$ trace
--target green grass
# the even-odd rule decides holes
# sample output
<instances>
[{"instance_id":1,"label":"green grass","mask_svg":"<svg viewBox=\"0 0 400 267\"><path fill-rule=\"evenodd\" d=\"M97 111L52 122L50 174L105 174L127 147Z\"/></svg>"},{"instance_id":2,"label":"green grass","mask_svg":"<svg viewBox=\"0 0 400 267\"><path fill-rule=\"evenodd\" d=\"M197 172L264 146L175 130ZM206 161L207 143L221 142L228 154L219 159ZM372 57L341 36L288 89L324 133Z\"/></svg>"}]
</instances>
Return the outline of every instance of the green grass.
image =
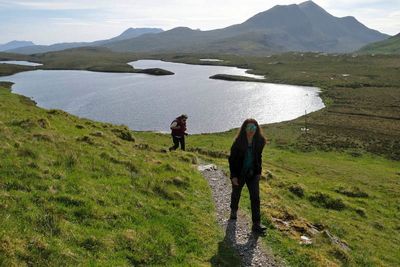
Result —
<instances>
[{"instance_id":1,"label":"green grass","mask_svg":"<svg viewBox=\"0 0 400 267\"><path fill-rule=\"evenodd\" d=\"M121 139L128 130L122 127L82 120L60 111L50 112L35 108L29 100L2 90L0 136L4 141L0 167L1 181L1 215L3 228L1 246L3 259L18 264L34 259L38 262L46 258L51 263L60 263L59 258L67 255L67 263L129 264L139 261L148 264L181 264L198 265L228 261L232 254L227 248L213 218L208 215L213 213L212 201L206 184L195 170L192 163L198 161L213 162L227 171L227 158L236 130L223 133L189 136L187 140L189 153L163 153L171 143L169 135L145 132L133 132L134 142ZM199 62L199 58L219 58L225 61L212 64L251 68L253 73L265 75L268 82L318 86L322 89L321 95L327 108L307 115L309 134L303 134L299 129L304 126L304 116L292 121L262 126L269 142L264 152L264 178L261 183L262 219L270 228L264 242L292 266L400 266L400 258L398 254L400 194L400 102L399 56L363 56L290 53L268 57L243 57L228 55L132 55L79 50L31 56L53 68L85 69L104 64L107 70L136 58L152 58L195 64L211 64ZM314 226L322 231L313 238L313 246L299 245L299 236L311 232ZM133 257L137 233L144 232L139 255L147 255L140 259ZM193 235L190 242L180 240L181 228L172 225L184 225ZM333 235L350 247L349 251L333 243L328 235ZM163 226L156 244L152 243L153 227ZM249 212L248 195L245 191L241 207ZM169 245L170 253L159 255L157 251ZM72 61L78 55L86 57L81 63Z\"/></svg>"},{"instance_id":2,"label":"green grass","mask_svg":"<svg viewBox=\"0 0 400 267\"><path fill-rule=\"evenodd\" d=\"M364 54L388 54L386 55L395 54L400 54L400 36L399 34L397 35L392 37L385 40L367 45L360 49L358 52Z\"/></svg>"},{"instance_id":3,"label":"green grass","mask_svg":"<svg viewBox=\"0 0 400 267\"><path fill-rule=\"evenodd\" d=\"M227 246L221 248L223 233L216 222L213 203L207 183L195 169L196 155L191 153L168 153L149 147L124 126L118 126L81 119L61 111L40 109L25 97L11 94L8 83L0 85L0 137L2 144L0 151L0 266L54 266L77 265L125 266L136 265L209 265L212 258L214 262L225 262L229 265L237 263L237 258Z\"/></svg>"},{"instance_id":4,"label":"green grass","mask_svg":"<svg viewBox=\"0 0 400 267\"><path fill-rule=\"evenodd\" d=\"M337 265L360 266L396 266L400 264L397 245L400 241L399 227L400 219L398 213L400 202L400 163L364 152L356 155L348 152L320 151L302 152L295 148L281 147L279 130L274 129L275 125L268 125L263 128L270 142L264 152L263 179L261 183L262 219L269 227L268 234L264 241L292 266L333 266ZM203 160L216 163L228 172L227 156L236 131L230 131L225 133L188 136L187 142L188 150L200 151L198 157ZM310 235L311 225L317 226L342 240L351 248L347 251L334 244L322 233L315 236L313 245L308 246L298 245L302 234ZM135 135L160 149L169 145L171 141L167 135L139 132ZM250 213L250 205L246 191L242 201L242 207ZM276 219L286 221L291 227L283 227ZM296 193L300 188L304 195Z\"/></svg>"}]
</instances>

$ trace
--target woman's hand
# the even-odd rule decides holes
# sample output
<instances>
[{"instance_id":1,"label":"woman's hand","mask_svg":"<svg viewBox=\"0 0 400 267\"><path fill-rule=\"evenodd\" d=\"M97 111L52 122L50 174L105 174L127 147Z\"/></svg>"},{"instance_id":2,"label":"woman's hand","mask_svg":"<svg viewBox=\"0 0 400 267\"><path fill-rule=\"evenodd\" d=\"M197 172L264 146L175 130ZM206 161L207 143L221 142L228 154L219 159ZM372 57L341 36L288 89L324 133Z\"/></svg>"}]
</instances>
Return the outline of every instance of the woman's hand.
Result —
<instances>
[{"instance_id":1,"label":"woman's hand","mask_svg":"<svg viewBox=\"0 0 400 267\"><path fill-rule=\"evenodd\" d=\"M231 180L232 184L235 186L239 186L239 181L237 177L233 177Z\"/></svg>"}]
</instances>

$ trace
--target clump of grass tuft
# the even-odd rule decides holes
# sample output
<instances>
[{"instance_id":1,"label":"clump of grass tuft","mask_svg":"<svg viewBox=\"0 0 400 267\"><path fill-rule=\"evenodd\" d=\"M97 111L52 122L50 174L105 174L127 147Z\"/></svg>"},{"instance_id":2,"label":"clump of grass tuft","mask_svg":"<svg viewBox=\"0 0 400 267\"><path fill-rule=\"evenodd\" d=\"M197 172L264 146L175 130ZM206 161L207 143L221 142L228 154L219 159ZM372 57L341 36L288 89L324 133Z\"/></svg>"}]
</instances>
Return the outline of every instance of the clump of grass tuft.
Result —
<instances>
[{"instance_id":1,"label":"clump of grass tuft","mask_svg":"<svg viewBox=\"0 0 400 267\"><path fill-rule=\"evenodd\" d=\"M37 230L41 233L47 236L51 236L58 235L61 233L61 229L59 225L59 219L53 214L49 212L43 214L39 214L37 219L36 220L35 225Z\"/></svg>"},{"instance_id":2,"label":"clump of grass tuft","mask_svg":"<svg viewBox=\"0 0 400 267\"><path fill-rule=\"evenodd\" d=\"M366 212L367 211L363 208L357 207L356 209L355 207L355 212L362 217L365 217L363 218L367 217Z\"/></svg>"},{"instance_id":3,"label":"clump of grass tuft","mask_svg":"<svg viewBox=\"0 0 400 267\"><path fill-rule=\"evenodd\" d=\"M188 151L198 153L202 155L203 155L215 158L228 158L229 154L225 151L222 151L212 150L196 147L198 148L190 148L186 150Z\"/></svg>"},{"instance_id":4,"label":"clump of grass tuft","mask_svg":"<svg viewBox=\"0 0 400 267\"><path fill-rule=\"evenodd\" d=\"M120 164L126 166L127 170L133 173L139 173L139 169L136 166L132 161L122 160L110 155L110 154L106 152L102 152L100 155L101 158L115 164Z\"/></svg>"},{"instance_id":5,"label":"clump of grass tuft","mask_svg":"<svg viewBox=\"0 0 400 267\"><path fill-rule=\"evenodd\" d=\"M86 136L78 137L76 140L80 142L83 142L88 144L93 145L95 144L94 140L90 136L84 135Z\"/></svg>"},{"instance_id":6,"label":"clump of grass tuft","mask_svg":"<svg viewBox=\"0 0 400 267\"><path fill-rule=\"evenodd\" d=\"M83 223L85 224L90 222L91 220L96 218L96 216L95 211L88 205L84 205L86 206L81 206L74 210L73 214L75 218L79 223Z\"/></svg>"},{"instance_id":7,"label":"clump of grass tuft","mask_svg":"<svg viewBox=\"0 0 400 267\"><path fill-rule=\"evenodd\" d=\"M5 190L10 191L12 190L21 191L31 192L31 186L26 183L22 183L22 182L17 180L13 180L11 181L7 181L3 186Z\"/></svg>"},{"instance_id":8,"label":"clump of grass tuft","mask_svg":"<svg viewBox=\"0 0 400 267\"><path fill-rule=\"evenodd\" d=\"M166 163L160 166L162 170L167 171L175 172L179 170L172 164L170 163Z\"/></svg>"},{"instance_id":9,"label":"clump of grass tuft","mask_svg":"<svg viewBox=\"0 0 400 267\"><path fill-rule=\"evenodd\" d=\"M346 188L342 186L336 189L335 188L335 192L345 195L349 197L356 197L363 198L367 198L369 197L368 193L365 192L360 189L359 187L353 186L349 188Z\"/></svg>"},{"instance_id":10,"label":"clump of grass tuft","mask_svg":"<svg viewBox=\"0 0 400 267\"><path fill-rule=\"evenodd\" d=\"M73 168L78 162L78 156L76 154L72 153L68 154L67 155L65 158L65 166L69 169Z\"/></svg>"},{"instance_id":11,"label":"clump of grass tuft","mask_svg":"<svg viewBox=\"0 0 400 267\"><path fill-rule=\"evenodd\" d=\"M39 118L37 122L40 127L46 129L50 127L50 122L45 118L41 118L40 120Z\"/></svg>"},{"instance_id":12,"label":"clump of grass tuft","mask_svg":"<svg viewBox=\"0 0 400 267\"><path fill-rule=\"evenodd\" d=\"M96 252L100 251L104 248L104 244L94 236L90 236L86 238L80 243L80 246L91 252Z\"/></svg>"},{"instance_id":13,"label":"clump of grass tuft","mask_svg":"<svg viewBox=\"0 0 400 267\"><path fill-rule=\"evenodd\" d=\"M189 186L189 182L187 178L182 178L178 176L171 178L166 181L168 184L172 184L178 187L183 187L185 188Z\"/></svg>"},{"instance_id":14,"label":"clump of grass tuft","mask_svg":"<svg viewBox=\"0 0 400 267\"><path fill-rule=\"evenodd\" d=\"M123 140L131 142L135 142L135 138L133 136L131 132L128 128L126 128L120 129L116 128L111 131L118 137Z\"/></svg>"},{"instance_id":15,"label":"clump of grass tuft","mask_svg":"<svg viewBox=\"0 0 400 267\"><path fill-rule=\"evenodd\" d=\"M151 150L150 146L147 144L139 143L141 144L136 144L133 146L137 149L142 150Z\"/></svg>"},{"instance_id":16,"label":"clump of grass tuft","mask_svg":"<svg viewBox=\"0 0 400 267\"><path fill-rule=\"evenodd\" d=\"M25 119L23 120L12 120L11 123L12 126L17 126L27 130L33 128L37 126L37 124L35 120L31 119Z\"/></svg>"},{"instance_id":17,"label":"clump of grass tuft","mask_svg":"<svg viewBox=\"0 0 400 267\"><path fill-rule=\"evenodd\" d=\"M91 136L99 137L103 137L104 135L104 133L100 131L98 131L90 133Z\"/></svg>"},{"instance_id":18,"label":"clump of grass tuft","mask_svg":"<svg viewBox=\"0 0 400 267\"><path fill-rule=\"evenodd\" d=\"M66 117L70 115L66 112L61 110L55 109L51 109L47 111L47 114L53 115L57 115L57 116L61 115L62 116L66 116Z\"/></svg>"},{"instance_id":19,"label":"clump of grass tuft","mask_svg":"<svg viewBox=\"0 0 400 267\"><path fill-rule=\"evenodd\" d=\"M85 202L81 200L71 197L73 196L66 195L62 195L54 198L54 200L60 203L61 203L66 206L84 206L85 204Z\"/></svg>"},{"instance_id":20,"label":"clump of grass tuft","mask_svg":"<svg viewBox=\"0 0 400 267\"><path fill-rule=\"evenodd\" d=\"M185 195L182 192L178 190L174 190L173 192L172 190L172 199L179 200L181 200L185 199Z\"/></svg>"},{"instance_id":21,"label":"clump of grass tuft","mask_svg":"<svg viewBox=\"0 0 400 267\"><path fill-rule=\"evenodd\" d=\"M28 163L27 162L27 166L30 168L35 169L39 169L40 168L37 162L33 161L32 161Z\"/></svg>"},{"instance_id":22,"label":"clump of grass tuft","mask_svg":"<svg viewBox=\"0 0 400 267\"><path fill-rule=\"evenodd\" d=\"M135 230L131 229L128 229L121 233L118 238L118 242L119 242L121 247L122 247L125 249L134 251L138 244L139 240L139 236Z\"/></svg>"},{"instance_id":23,"label":"clump of grass tuft","mask_svg":"<svg viewBox=\"0 0 400 267\"><path fill-rule=\"evenodd\" d=\"M310 196L309 195L309 200L313 203L319 206L329 209L338 210L338 211L342 210L346 208L346 206L342 199L338 198L334 198L331 196L327 194L319 192L315 192L315 193Z\"/></svg>"},{"instance_id":24,"label":"clump of grass tuft","mask_svg":"<svg viewBox=\"0 0 400 267\"><path fill-rule=\"evenodd\" d=\"M183 155L179 156L179 158L181 161L193 164L197 164L198 162L198 160L196 156L192 154L185 154L187 155Z\"/></svg>"},{"instance_id":25,"label":"clump of grass tuft","mask_svg":"<svg viewBox=\"0 0 400 267\"><path fill-rule=\"evenodd\" d=\"M297 184L293 185L292 184L289 188L289 191L295 195L301 198L304 197L305 193L303 192L305 191L304 186Z\"/></svg>"},{"instance_id":26,"label":"clump of grass tuft","mask_svg":"<svg viewBox=\"0 0 400 267\"><path fill-rule=\"evenodd\" d=\"M21 157L28 157L33 159L37 159L38 155L37 154L33 149L27 148L20 148L18 151L18 155Z\"/></svg>"},{"instance_id":27,"label":"clump of grass tuft","mask_svg":"<svg viewBox=\"0 0 400 267\"><path fill-rule=\"evenodd\" d=\"M380 231L384 230L385 228L385 226L379 222L374 222L372 225L374 228Z\"/></svg>"},{"instance_id":28,"label":"clump of grass tuft","mask_svg":"<svg viewBox=\"0 0 400 267\"><path fill-rule=\"evenodd\" d=\"M53 251L50 245L41 237L35 237L31 239L27 245L27 250L29 251L29 255L25 255L26 259L25 260L31 264L37 266L41 266L46 265L46 264L48 260L51 256L53 252Z\"/></svg>"},{"instance_id":29,"label":"clump of grass tuft","mask_svg":"<svg viewBox=\"0 0 400 267\"><path fill-rule=\"evenodd\" d=\"M329 252L332 256L338 260L345 266L349 265L351 261L351 259L349 253L344 250L338 246L334 246Z\"/></svg>"},{"instance_id":30,"label":"clump of grass tuft","mask_svg":"<svg viewBox=\"0 0 400 267\"><path fill-rule=\"evenodd\" d=\"M153 192L160 197L167 200L179 200L184 199L184 197L183 193L177 190L171 190L166 187L167 186L159 185L155 185L153 188Z\"/></svg>"},{"instance_id":31,"label":"clump of grass tuft","mask_svg":"<svg viewBox=\"0 0 400 267\"><path fill-rule=\"evenodd\" d=\"M46 133L36 133L32 135L33 139L38 140L36 141L41 141L54 142L54 140L53 136L50 135Z\"/></svg>"},{"instance_id":32,"label":"clump of grass tuft","mask_svg":"<svg viewBox=\"0 0 400 267\"><path fill-rule=\"evenodd\" d=\"M65 173L59 172L54 172L56 173L52 174L52 177L57 180L61 180L66 178Z\"/></svg>"}]
</instances>

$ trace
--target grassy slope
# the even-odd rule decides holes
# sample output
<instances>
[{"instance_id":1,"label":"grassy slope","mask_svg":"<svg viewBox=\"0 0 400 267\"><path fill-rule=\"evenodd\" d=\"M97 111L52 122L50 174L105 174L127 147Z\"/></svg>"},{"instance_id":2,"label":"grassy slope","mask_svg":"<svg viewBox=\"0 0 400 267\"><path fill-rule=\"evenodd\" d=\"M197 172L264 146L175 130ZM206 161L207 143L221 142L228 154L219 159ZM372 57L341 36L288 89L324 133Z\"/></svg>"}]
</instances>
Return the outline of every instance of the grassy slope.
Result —
<instances>
[{"instance_id":1,"label":"grassy slope","mask_svg":"<svg viewBox=\"0 0 400 267\"><path fill-rule=\"evenodd\" d=\"M263 179L261 183L262 215L263 220L270 228L265 242L269 245L292 266L333 266L337 265L364 266L397 266L400 262L397 245L400 241L399 227L400 219L398 213L400 206L400 163L369 154L353 155L343 152L325 152L321 151L303 152L282 146L279 141L282 136L282 129L273 125L266 125L264 130L270 141L264 153ZM229 152L229 148L236 132L234 131L224 133L188 136L188 149L199 153L199 157L204 157L228 170L226 156ZM312 246L304 246L297 244L301 234L309 235L310 224L316 225L330 232L348 244L352 250L347 251L331 243L328 238L319 234ZM159 148L168 146L170 142L168 136L143 132L136 135ZM250 207L246 191L241 206L249 211ZM331 204L312 198L322 193ZM274 221L280 219L289 223L291 227L285 227ZM351 193L367 193L367 197L350 197ZM292 192L299 188L304 192L304 196L298 196ZM343 205L343 209L336 210L336 205Z\"/></svg>"},{"instance_id":2,"label":"grassy slope","mask_svg":"<svg viewBox=\"0 0 400 267\"><path fill-rule=\"evenodd\" d=\"M263 126L271 145L264 152L264 176L273 178L262 185L263 217L267 223L279 218L289 223L291 227L283 227L276 222L272 224L270 233L266 241L290 263L297 266L312 265L392 266L400 265L400 258L397 254L400 237L398 233L400 220L398 213L400 206L400 165L399 161L400 151L400 82L398 75L400 60L395 56L363 56L353 57L346 55L287 54L263 58L248 58L229 56L203 55L156 55L166 60L198 64L198 58L220 58L226 60L215 64L237 65L253 69L255 73L265 75L267 81L273 82L320 86L327 108L308 115L309 134L303 135L299 129L304 126L304 117L292 121ZM235 131L224 133L189 137L189 147L219 164L227 168L226 159ZM330 243L329 239L321 235L310 248L298 245L299 235L310 230L309 224L319 225L349 244L351 250L347 251ZM168 138L147 133L137 133L146 137L148 142L166 146L169 142ZM293 192L304 191L304 196L298 197ZM353 197L364 193L367 197ZM372 154L384 155L383 159Z\"/></svg>"},{"instance_id":3,"label":"grassy slope","mask_svg":"<svg viewBox=\"0 0 400 267\"><path fill-rule=\"evenodd\" d=\"M368 54L400 54L400 35L396 35L396 36L390 38L383 41L370 44L364 47L359 50L359 53Z\"/></svg>"},{"instance_id":4,"label":"grassy slope","mask_svg":"<svg viewBox=\"0 0 400 267\"><path fill-rule=\"evenodd\" d=\"M175 265L208 265L211 258L216 262L227 262L234 265L237 260L230 250L218 242L223 239L222 231L218 227L207 183L195 169L196 156L189 153L174 153L168 154L158 150L152 150L139 140L127 141L130 131L122 126L117 126L81 119L60 111L38 109L29 99L9 93L9 84L1 84L0 89L0 138L2 142L0 153L0 265L37 266L87 265L122 266L146 264Z\"/></svg>"},{"instance_id":5,"label":"grassy slope","mask_svg":"<svg viewBox=\"0 0 400 267\"><path fill-rule=\"evenodd\" d=\"M253 69L258 74L266 74L266 81L273 82L320 86L323 90L322 96L328 108L308 115L308 127L312 129L308 135L303 135L298 129L304 125L304 118L277 124L266 125L264 129L271 143L267 148L264 155L265 162L264 175L269 181L262 181L263 220L271 226L266 242L290 263L295 266L314 265L322 266L340 264L372 266L379 265L391 266L400 264L396 246L399 242L399 176L400 163L389 159L399 159L400 124L398 118L400 103L399 56L361 56L357 57L309 54L286 54L262 58L249 58L230 56L202 55L155 55L151 57L189 63L202 63L197 59L217 57L227 60L221 64L235 65ZM226 157L234 135L234 131L218 134L190 136L188 140L189 146L198 157L214 162L223 167L227 167ZM309 231L309 224L319 225L348 243L352 251L346 251L334 245L324 236L320 236L315 244L309 247L299 246L298 241L299 233ZM153 150L159 151L170 145L169 135L140 132L135 134L142 142L151 144ZM272 221L279 218L288 222L290 226L286 228ZM367 193L367 197L349 197L360 192ZM304 191L304 196L298 197L294 193ZM245 196L243 206L248 208L249 204ZM385 157L375 156L365 152L371 152ZM158 158L159 154L153 154L153 158ZM165 161L173 160L171 156Z\"/></svg>"}]
</instances>

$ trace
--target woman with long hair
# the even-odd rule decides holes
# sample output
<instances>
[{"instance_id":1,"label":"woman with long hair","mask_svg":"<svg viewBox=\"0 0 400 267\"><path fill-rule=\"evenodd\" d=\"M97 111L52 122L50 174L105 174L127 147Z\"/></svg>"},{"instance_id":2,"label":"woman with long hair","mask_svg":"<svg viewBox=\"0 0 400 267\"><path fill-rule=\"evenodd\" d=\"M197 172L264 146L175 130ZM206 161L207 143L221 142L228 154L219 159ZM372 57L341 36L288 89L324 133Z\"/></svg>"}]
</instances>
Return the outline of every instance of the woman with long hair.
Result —
<instances>
[{"instance_id":1,"label":"woman with long hair","mask_svg":"<svg viewBox=\"0 0 400 267\"><path fill-rule=\"evenodd\" d=\"M263 135L258 123L255 119L246 119L243 123L236 138L233 143L231 148L231 152L229 157L230 177L232 185L231 203L230 206L231 210L230 219L233 220L237 219L237 214L238 206L242 189L245 183L247 186L249 191L251 203L252 219L253 224L252 229L254 232L263 233L267 228L260 223L260 209L259 184L262 168L262 152L266 142L266 139Z\"/></svg>"}]
</instances>

